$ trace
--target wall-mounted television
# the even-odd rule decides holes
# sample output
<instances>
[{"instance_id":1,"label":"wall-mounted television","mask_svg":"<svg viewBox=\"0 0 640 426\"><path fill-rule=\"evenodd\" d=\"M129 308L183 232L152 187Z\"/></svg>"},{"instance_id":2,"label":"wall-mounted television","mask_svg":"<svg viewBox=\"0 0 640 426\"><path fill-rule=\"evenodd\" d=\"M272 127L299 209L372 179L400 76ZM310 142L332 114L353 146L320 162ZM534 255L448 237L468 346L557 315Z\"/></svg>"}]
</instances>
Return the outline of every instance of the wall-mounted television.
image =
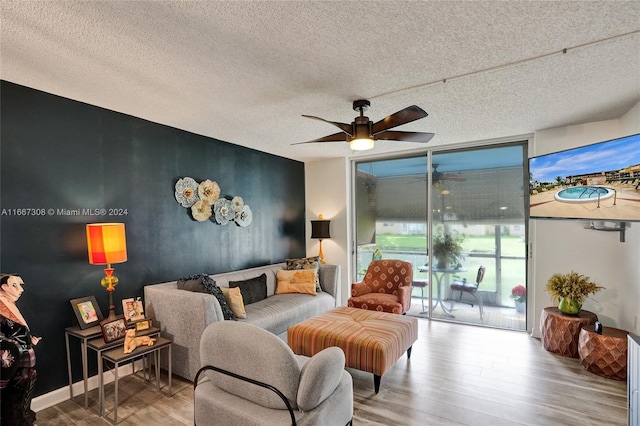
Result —
<instances>
[{"instance_id":1,"label":"wall-mounted television","mask_svg":"<svg viewBox=\"0 0 640 426\"><path fill-rule=\"evenodd\" d=\"M530 218L567 219L620 222L640 221L640 134L628 136L530 158L529 162L530 184Z\"/></svg>"}]
</instances>

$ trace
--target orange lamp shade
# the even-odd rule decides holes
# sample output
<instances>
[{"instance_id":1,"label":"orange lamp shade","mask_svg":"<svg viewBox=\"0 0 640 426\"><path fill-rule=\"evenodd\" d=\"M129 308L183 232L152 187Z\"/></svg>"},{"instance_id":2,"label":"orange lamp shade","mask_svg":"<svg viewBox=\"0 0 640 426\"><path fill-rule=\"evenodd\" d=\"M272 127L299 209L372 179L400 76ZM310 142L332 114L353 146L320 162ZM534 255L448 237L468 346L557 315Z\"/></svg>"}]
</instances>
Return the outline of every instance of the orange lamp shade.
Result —
<instances>
[{"instance_id":1,"label":"orange lamp shade","mask_svg":"<svg viewBox=\"0 0 640 426\"><path fill-rule=\"evenodd\" d=\"M127 258L125 231L125 227L124 223L98 223L96 224L87 224L86 227L88 251L89 263L100 265L125 262Z\"/></svg>"}]
</instances>

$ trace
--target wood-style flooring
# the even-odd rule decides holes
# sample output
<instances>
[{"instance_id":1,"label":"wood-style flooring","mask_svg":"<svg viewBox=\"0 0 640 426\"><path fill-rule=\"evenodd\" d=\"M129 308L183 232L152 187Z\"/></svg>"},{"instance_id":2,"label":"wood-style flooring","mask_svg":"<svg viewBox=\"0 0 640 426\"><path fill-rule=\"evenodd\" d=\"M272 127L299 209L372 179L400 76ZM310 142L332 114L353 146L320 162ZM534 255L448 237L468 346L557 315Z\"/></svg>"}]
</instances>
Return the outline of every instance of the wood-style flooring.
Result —
<instances>
[{"instance_id":1,"label":"wood-style flooring","mask_svg":"<svg viewBox=\"0 0 640 426\"><path fill-rule=\"evenodd\" d=\"M610 380L592 374L583 369L578 360L555 355L543 349L540 341L524 333L435 321L421 320L419 324L419 339L414 345L410 361L404 356L382 377L380 393L374 394L372 374L349 369L354 381L354 425L576 425L627 425L627 405L626 382ZM177 377L173 381L173 397L166 396L166 376L161 393L138 377L128 377L120 381L120 402L118 414L119 425L193 425L193 395L192 384ZM37 413L37 425L108 425L108 421L81 407L82 401L79 396L76 401L67 401ZM107 386L107 407L113 406L113 384ZM95 400L97 391L92 391L91 398ZM216 424L213 418L209 425Z\"/></svg>"}]
</instances>

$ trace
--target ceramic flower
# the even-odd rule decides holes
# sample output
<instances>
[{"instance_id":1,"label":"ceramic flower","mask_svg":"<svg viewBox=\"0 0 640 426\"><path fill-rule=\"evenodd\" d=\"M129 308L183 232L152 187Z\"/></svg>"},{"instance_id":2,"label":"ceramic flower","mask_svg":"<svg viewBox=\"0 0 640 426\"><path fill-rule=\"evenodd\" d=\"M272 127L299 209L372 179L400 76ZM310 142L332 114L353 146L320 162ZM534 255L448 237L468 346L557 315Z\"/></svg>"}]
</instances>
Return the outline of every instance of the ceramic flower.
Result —
<instances>
[{"instance_id":1,"label":"ceramic flower","mask_svg":"<svg viewBox=\"0 0 640 426\"><path fill-rule=\"evenodd\" d=\"M201 200L205 200L209 205L213 205L220 197L220 188L217 182L207 179L199 184L198 189L198 195Z\"/></svg>"},{"instance_id":2,"label":"ceramic flower","mask_svg":"<svg viewBox=\"0 0 640 426\"><path fill-rule=\"evenodd\" d=\"M214 204L213 209L215 217L216 222L221 225L226 225L229 221L234 219L235 213L233 210L233 205L231 201L225 198L219 198Z\"/></svg>"},{"instance_id":3,"label":"ceramic flower","mask_svg":"<svg viewBox=\"0 0 640 426\"><path fill-rule=\"evenodd\" d=\"M244 205L244 201L242 197L238 196L234 196L232 200L233 208L234 212L239 212L243 209Z\"/></svg>"},{"instance_id":4,"label":"ceramic flower","mask_svg":"<svg viewBox=\"0 0 640 426\"><path fill-rule=\"evenodd\" d=\"M249 206L248 205L244 205L240 211L235 213L235 220L236 224L242 227L246 227L250 225L252 222L252 212Z\"/></svg>"},{"instance_id":5,"label":"ceramic flower","mask_svg":"<svg viewBox=\"0 0 640 426\"><path fill-rule=\"evenodd\" d=\"M183 207L188 208L192 206L199 200L198 193L198 184L193 178L189 177L185 177L178 180L175 186L175 198Z\"/></svg>"},{"instance_id":6,"label":"ceramic flower","mask_svg":"<svg viewBox=\"0 0 640 426\"><path fill-rule=\"evenodd\" d=\"M203 200L199 200L191 207L192 217L196 220L200 222L204 222L210 218L212 214L211 205L207 203L207 202Z\"/></svg>"}]
</instances>

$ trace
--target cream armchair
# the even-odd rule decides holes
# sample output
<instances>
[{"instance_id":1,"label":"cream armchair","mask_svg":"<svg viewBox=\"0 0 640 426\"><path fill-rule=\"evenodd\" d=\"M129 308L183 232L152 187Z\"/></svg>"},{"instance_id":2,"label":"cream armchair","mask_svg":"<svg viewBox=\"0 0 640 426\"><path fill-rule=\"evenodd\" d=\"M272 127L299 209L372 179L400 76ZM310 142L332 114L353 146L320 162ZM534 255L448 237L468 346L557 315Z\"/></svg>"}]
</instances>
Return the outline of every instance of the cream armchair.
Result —
<instances>
[{"instance_id":1,"label":"cream armchair","mask_svg":"<svg viewBox=\"0 0 640 426\"><path fill-rule=\"evenodd\" d=\"M200 357L203 367L198 371L194 383L194 420L196 425L218 424L223 425L350 425L353 414L353 386L351 377L344 368L345 360L342 350L336 347L327 348L311 358L295 355L283 340L263 329L249 324L231 321L222 321L211 324L204 332L200 342Z\"/></svg>"}]
</instances>

